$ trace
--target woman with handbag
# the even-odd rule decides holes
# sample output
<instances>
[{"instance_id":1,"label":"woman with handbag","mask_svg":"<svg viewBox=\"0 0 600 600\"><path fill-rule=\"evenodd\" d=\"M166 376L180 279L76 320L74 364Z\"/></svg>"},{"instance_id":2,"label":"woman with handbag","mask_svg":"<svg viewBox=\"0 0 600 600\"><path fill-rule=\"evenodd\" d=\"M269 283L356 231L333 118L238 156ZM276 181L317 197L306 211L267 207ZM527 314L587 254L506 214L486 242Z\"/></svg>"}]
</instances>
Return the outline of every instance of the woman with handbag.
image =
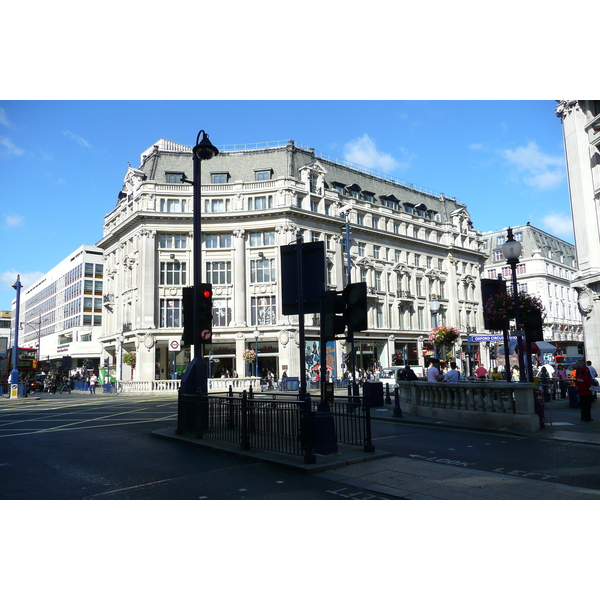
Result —
<instances>
[{"instance_id":1,"label":"woman with handbag","mask_svg":"<svg viewBox=\"0 0 600 600\"><path fill-rule=\"evenodd\" d=\"M579 397L581 414L581 420L585 422L589 422L593 420L591 416L591 407L593 400L593 396L590 388L593 384L589 369L581 362L576 371L575 381Z\"/></svg>"}]
</instances>

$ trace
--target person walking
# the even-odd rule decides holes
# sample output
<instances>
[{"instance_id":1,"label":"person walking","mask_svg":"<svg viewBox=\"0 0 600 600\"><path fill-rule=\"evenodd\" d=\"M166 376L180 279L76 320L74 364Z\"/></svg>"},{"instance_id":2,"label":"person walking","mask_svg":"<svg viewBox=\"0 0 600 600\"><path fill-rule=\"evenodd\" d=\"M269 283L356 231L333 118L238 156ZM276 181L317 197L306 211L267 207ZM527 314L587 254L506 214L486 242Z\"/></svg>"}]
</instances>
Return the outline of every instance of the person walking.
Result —
<instances>
[{"instance_id":1,"label":"person walking","mask_svg":"<svg viewBox=\"0 0 600 600\"><path fill-rule=\"evenodd\" d=\"M59 391L60 395L62 392L66 390L70 394L71 392L69 379L66 375L62 377L61 382L61 387Z\"/></svg>"},{"instance_id":2,"label":"person walking","mask_svg":"<svg viewBox=\"0 0 600 600\"><path fill-rule=\"evenodd\" d=\"M590 388L593 384L588 367L582 362L578 368L577 367L575 382L579 398L581 415L581 420L585 422L589 422L593 420L591 416L591 407L593 400L593 396Z\"/></svg>"},{"instance_id":3,"label":"person walking","mask_svg":"<svg viewBox=\"0 0 600 600\"><path fill-rule=\"evenodd\" d=\"M97 381L97 376L93 372L89 379L89 390L90 394L95 394L95 389Z\"/></svg>"},{"instance_id":4,"label":"person walking","mask_svg":"<svg viewBox=\"0 0 600 600\"><path fill-rule=\"evenodd\" d=\"M563 364L558 364L556 374L559 381L558 382L560 393L561 400L567 400L568 375L564 368Z\"/></svg>"}]
</instances>

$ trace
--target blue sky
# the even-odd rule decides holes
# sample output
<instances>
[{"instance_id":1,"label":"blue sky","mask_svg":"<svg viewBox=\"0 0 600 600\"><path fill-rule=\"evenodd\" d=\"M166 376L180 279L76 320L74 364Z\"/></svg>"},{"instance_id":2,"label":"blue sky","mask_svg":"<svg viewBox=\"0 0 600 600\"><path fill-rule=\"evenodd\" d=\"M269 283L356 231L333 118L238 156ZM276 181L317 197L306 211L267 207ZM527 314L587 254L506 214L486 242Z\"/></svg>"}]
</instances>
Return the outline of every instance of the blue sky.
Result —
<instances>
[{"instance_id":1,"label":"blue sky","mask_svg":"<svg viewBox=\"0 0 600 600\"><path fill-rule=\"evenodd\" d=\"M128 163L138 167L141 153L161 138L193 146L198 130L205 129L216 146L292 139L325 154L371 168L465 202L477 229L487 232L529 222L573 243L561 124L554 114L555 101L436 101L339 101L335 100L313 101L0 101L0 248L3 259L0 268L0 309L10 309L17 272L26 287L82 244L94 244L102 238L103 216L114 208Z\"/></svg>"}]
</instances>

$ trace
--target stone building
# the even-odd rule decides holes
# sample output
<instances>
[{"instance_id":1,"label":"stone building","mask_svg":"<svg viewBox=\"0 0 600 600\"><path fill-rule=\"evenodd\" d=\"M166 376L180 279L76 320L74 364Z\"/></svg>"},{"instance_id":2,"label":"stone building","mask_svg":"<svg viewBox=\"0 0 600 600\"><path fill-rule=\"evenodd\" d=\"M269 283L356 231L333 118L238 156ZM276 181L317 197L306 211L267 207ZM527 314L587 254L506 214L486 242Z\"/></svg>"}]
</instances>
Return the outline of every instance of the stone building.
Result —
<instances>
[{"instance_id":1,"label":"stone building","mask_svg":"<svg viewBox=\"0 0 600 600\"><path fill-rule=\"evenodd\" d=\"M306 315L306 349L299 349L298 317L281 315L281 277L280 246L295 243L298 232L305 242L323 241L326 249L327 288L341 292L347 282L346 218L349 222L351 282L368 282L369 329L356 335L356 365L364 369L390 365L405 359L421 365L425 354L433 352L426 341L434 322L429 303L434 298L441 303L436 321L458 327L464 334L454 350L466 349L466 333L484 329L479 278L486 257L481 234L473 228L467 207L453 199L317 153L292 141L253 147L220 148L218 156L202 163L202 280L213 284L214 304L213 344L204 345L205 357L211 359L212 376L236 372L240 377L251 374L243 359L244 350L258 348L260 374L270 369L278 378L285 369L289 376L299 376L301 368L311 368L319 351L319 315ZM115 208L105 216L103 237L99 244L105 260L104 316L102 332L103 360L118 361L121 336L125 352L136 352L135 380L170 379L173 361L180 372L190 360L193 349L184 347L174 356L168 349L169 340L182 338L182 288L192 285L192 186L181 178L192 180L192 148L162 139L142 153L139 168L128 167ZM340 339L329 349L336 378L346 369L349 345Z\"/></svg>"},{"instance_id":2,"label":"stone building","mask_svg":"<svg viewBox=\"0 0 600 600\"><path fill-rule=\"evenodd\" d=\"M592 361L596 366L600 364L600 238L600 100L564 100L557 103L556 114L562 121L572 215L577 256L578 270L571 284L578 294L578 305L583 317L583 328L586 358Z\"/></svg>"},{"instance_id":3,"label":"stone building","mask_svg":"<svg viewBox=\"0 0 600 600\"><path fill-rule=\"evenodd\" d=\"M522 254L517 269L517 280L518 290L540 298L546 310L546 317L544 323L544 340L556 346L564 352L567 346L576 346L583 341L582 320L577 304L577 294L570 286L577 273L577 263L575 249L573 245L528 224L512 228L515 239L522 244ZM507 265L501 248L506 240L507 230L483 233L484 246L490 254L485 265L484 276L489 279L494 279L501 275L508 283L508 289L512 294L512 274L511 267Z\"/></svg>"}]
</instances>

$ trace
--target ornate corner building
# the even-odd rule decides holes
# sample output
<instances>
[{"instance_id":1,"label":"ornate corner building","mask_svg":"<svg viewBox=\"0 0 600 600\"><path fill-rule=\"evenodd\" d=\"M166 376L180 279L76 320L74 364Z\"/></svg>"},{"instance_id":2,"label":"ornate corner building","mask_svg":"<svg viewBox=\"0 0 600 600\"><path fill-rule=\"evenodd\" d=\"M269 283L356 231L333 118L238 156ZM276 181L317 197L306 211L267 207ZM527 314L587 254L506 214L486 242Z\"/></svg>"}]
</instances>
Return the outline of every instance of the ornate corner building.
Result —
<instances>
[{"instance_id":1,"label":"ornate corner building","mask_svg":"<svg viewBox=\"0 0 600 600\"><path fill-rule=\"evenodd\" d=\"M260 146L221 148L217 157L202 163L202 280L213 285L213 344L203 346L214 378L227 371L243 376L251 373L242 356L245 350L258 348L260 374L270 370L278 377L286 369L289 376L298 376L301 368L297 316L281 315L281 277L280 246L294 243L299 232L305 242L323 241L326 249L327 288L341 291L348 281L348 267L352 282L367 281L369 309L369 329L355 336L356 367L369 368L394 364L401 356L416 365L422 362L433 320L429 304L434 296L440 303L437 322L455 326L462 330L465 350L467 332L482 331L480 273L487 256L480 233L473 228L466 206L449 197L316 153L291 141ZM125 352L136 352L136 380L170 379L173 357L179 371L190 361L192 349L183 347L174 358L168 347L169 340L182 338L182 288L192 285L192 185L181 182L192 178L192 148L162 139L142 154L139 168L128 168L115 208L105 216L103 238L97 245L104 251L104 311L101 360L117 361L121 337ZM312 353L319 351L319 315L306 317L306 365ZM350 347L340 339L333 346L335 370L340 374L345 367ZM346 243L346 219L349 225L350 245Z\"/></svg>"},{"instance_id":2,"label":"ornate corner building","mask_svg":"<svg viewBox=\"0 0 600 600\"><path fill-rule=\"evenodd\" d=\"M557 103L556 112L562 123L568 176L571 207L577 256L578 270L571 284L578 294L578 306L583 316L583 327L586 357L596 365L600 364L600 167L600 100L564 100Z\"/></svg>"}]
</instances>

